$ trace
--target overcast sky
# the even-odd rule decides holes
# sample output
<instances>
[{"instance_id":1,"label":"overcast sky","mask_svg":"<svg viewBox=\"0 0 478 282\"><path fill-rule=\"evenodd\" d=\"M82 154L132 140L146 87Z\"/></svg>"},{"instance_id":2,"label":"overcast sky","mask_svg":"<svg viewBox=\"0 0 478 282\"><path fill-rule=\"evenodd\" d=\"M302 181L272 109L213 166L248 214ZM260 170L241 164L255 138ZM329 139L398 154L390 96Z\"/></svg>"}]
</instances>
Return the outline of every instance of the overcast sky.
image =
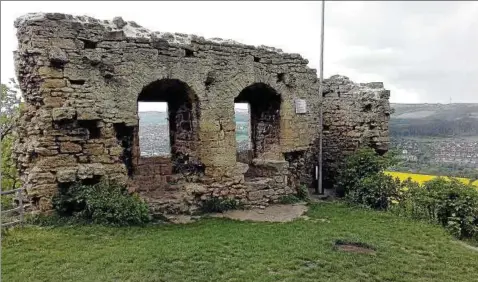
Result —
<instances>
[{"instance_id":1,"label":"overcast sky","mask_svg":"<svg viewBox=\"0 0 478 282\"><path fill-rule=\"evenodd\" d=\"M450 99L454 102L478 102L478 2L441 1L427 2L354 2L335 2L326 2L324 74L326 78L334 74L346 75L356 82L383 81L386 88L392 91L391 102L406 103L449 103ZM132 20L151 30L197 34L206 37L218 37L235 40L246 44L274 46L293 53L299 53L310 61L310 67L319 69L320 53L320 22L321 2L258 2L254 1L244 2L122 2L76 2L72 1L58 2L1 2L1 81L5 82L14 75L12 52L17 46L13 23L15 18L29 12L59 12L77 15L87 15L101 19L111 19L116 16L121 16L126 20Z\"/></svg>"}]
</instances>

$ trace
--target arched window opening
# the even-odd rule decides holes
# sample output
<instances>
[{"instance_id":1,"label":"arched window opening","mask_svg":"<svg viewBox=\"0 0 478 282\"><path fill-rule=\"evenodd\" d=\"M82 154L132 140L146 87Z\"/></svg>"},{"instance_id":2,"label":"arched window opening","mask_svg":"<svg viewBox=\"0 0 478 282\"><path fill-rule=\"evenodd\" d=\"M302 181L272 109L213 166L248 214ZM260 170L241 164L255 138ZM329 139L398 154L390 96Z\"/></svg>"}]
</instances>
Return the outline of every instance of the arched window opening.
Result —
<instances>
[{"instance_id":1,"label":"arched window opening","mask_svg":"<svg viewBox=\"0 0 478 282\"><path fill-rule=\"evenodd\" d=\"M251 146L250 150L252 158L272 159L280 154L280 113L281 97L273 88L263 83L257 83L243 89L234 101L235 104L246 103L249 105L250 127L250 142ZM243 160L238 158L238 161L244 162Z\"/></svg>"},{"instance_id":2,"label":"arched window opening","mask_svg":"<svg viewBox=\"0 0 478 282\"><path fill-rule=\"evenodd\" d=\"M135 143L134 158L138 159L138 164L158 165L157 167L148 169L159 173L165 175L173 173L182 173L186 170L201 170L196 152L198 139L198 129L199 107L197 97L185 82L173 79L162 79L154 82L144 87L138 97L138 115L139 121L134 143ZM167 169L167 165L171 166L171 169Z\"/></svg>"}]
</instances>

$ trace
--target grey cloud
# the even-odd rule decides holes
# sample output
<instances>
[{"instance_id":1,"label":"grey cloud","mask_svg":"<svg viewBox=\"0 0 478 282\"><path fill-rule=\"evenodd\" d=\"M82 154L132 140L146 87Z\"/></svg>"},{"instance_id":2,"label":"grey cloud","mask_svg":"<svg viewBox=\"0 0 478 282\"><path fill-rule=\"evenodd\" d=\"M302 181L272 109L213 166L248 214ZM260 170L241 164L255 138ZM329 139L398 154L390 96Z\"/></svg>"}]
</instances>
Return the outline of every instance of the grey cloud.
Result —
<instances>
[{"instance_id":1,"label":"grey cloud","mask_svg":"<svg viewBox=\"0 0 478 282\"><path fill-rule=\"evenodd\" d=\"M478 10L475 2L385 2L363 2L364 10L345 17L340 10L340 5L330 2L326 16L326 25L341 32L343 43L350 47L359 46L363 48L367 48L370 52L347 54L338 62L345 67L373 74L378 74L390 81L395 86L400 88L417 90L420 96L420 102L441 102L448 101L451 95L456 102L478 102L478 43ZM387 47L391 52L383 52Z\"/></svg>"}]
</instances>

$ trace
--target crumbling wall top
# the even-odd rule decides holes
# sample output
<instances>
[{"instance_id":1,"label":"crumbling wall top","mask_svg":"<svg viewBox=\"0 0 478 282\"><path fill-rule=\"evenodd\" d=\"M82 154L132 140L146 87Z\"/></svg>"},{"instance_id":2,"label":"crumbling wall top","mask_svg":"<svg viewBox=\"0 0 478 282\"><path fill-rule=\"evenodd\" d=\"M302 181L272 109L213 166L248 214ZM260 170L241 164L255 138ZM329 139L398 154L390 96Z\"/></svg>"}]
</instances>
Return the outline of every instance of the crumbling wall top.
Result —
<instances>
[{"instance_id":1,"label":"crumbling wall top","mask_svg":"<svg viewBox=\"0 0 478 282\"><path fill-rule=\"evenodd\" d=\"M349 79L349 77L341 75L334 75L324 81L325 87L324 93L331 91L340 91L347 94L351 96L355 99L361 99L359 98L378 100L388 100L390 96L390 91L385 89L383 82L356 83Z\"/></svg>"},{"instance_id":2,"label":"crumbling wall top","mask_svg":"<svg viewBox=\"0 0 478 282\"><path fill-rule=\"evenodd\" d=\"M190 45L194 43L214 45L218 45L226 47L237 47L247 49L253 49L267 52L280 54L284 57L288 57L302 61L304 64L308 64L308 60L303 58L300 54L294 53L285 53L280 49L273 47L262 45L256 46L244 44L231 39L213 38L206 38L192 34L176 33L153 31L141 26L133 21L125 21L120 17L116 17L112 20L101 20L86 16L75 16L67 14L57 13L29 13L17 18L14 23L15 28L21 28L30 25L38 25L46 21L56 21L78 25L78 24L85 28L95 28L106 33L109 32L118 32L126 39L147 43L164 40L169 44L173 46L182 47Z\"/></svg>"}]
</instances>

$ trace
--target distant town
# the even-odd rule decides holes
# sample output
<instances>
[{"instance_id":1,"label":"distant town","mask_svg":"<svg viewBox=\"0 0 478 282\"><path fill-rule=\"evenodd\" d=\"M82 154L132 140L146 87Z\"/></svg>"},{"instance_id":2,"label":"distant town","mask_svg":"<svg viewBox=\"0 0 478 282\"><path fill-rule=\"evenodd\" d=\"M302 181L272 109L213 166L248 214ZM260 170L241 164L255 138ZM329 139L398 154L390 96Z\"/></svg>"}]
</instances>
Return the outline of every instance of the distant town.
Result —
<instances>
[{"instance_id":1,"label":"distant town","mask_svg":"<svg viewBox=\"0 0 478 282\"><path fill-rule=\"evenodd\" d=\"M453 128L454 136L429 136L436 131L431 131L436 125L427 125L428 120L414 115L419 109L422 113L424 109L434 113L429 108L435 110L436 105L421 105L417 106L407 105L394 105L398 110L396 114L392 115L390 124L391 144L390 149L398 152L402 161L400 169L414 172L448 174L453 174L457 167L466 168L469 172L478 171L478 136L472 132L460 130L459 126L454 127L445 120L439 124ZM139 113L140 119L140 142L141 154L145 156L168 155L170 150L167 114L165 111L148 111ZM236 138L238 151L249 150L249 114L247 109L236 109ZM449 109L443 106L436 112L440 114L447 110L454 113L461 112L467 112L467 117L471 116L469 108L475 109L467 104L466 111L460 111L454 108ZM443 117L433 118L433 122L439 122ZM414 128L417 124L421 125L419 129ZM407 136L401 136L402 132L406 132Z\"/></svg>"},{"instance_id":2,"label":"distant town","mask_svg":"<svg viewBox=\"0 0 478 282\"><path fill-rule=\"evenodd\" d=\"M410 162L418 162L423 161L438 164L457 164L473 168L478 168L478 137L476 140L463 138L464 139L443 138L427 139L405 138L392 138L391 147L393 149L397 149L403 160Z\"/></svg>"}]
</instances>

